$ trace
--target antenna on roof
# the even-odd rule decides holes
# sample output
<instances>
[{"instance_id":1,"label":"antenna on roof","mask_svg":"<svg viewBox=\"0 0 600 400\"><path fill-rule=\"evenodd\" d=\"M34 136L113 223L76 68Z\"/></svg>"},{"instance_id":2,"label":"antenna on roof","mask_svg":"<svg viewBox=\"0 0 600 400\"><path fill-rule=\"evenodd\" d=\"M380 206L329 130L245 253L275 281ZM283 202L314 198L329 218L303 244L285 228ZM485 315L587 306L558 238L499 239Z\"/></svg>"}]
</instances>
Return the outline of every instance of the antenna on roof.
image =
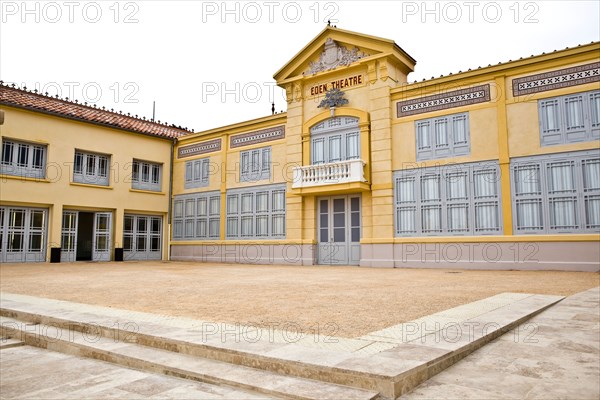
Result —
<instances>
[{"instance_id":1,"label":"antenna on roof","mask_svg":"<svg viewBox=\"0 0 600 400\"><path fill-rule=\"evenodd\" d=\"M153 101L153 105L152 118L152 122L155 122L155 101Z\"/></svg>"}]
</instances>

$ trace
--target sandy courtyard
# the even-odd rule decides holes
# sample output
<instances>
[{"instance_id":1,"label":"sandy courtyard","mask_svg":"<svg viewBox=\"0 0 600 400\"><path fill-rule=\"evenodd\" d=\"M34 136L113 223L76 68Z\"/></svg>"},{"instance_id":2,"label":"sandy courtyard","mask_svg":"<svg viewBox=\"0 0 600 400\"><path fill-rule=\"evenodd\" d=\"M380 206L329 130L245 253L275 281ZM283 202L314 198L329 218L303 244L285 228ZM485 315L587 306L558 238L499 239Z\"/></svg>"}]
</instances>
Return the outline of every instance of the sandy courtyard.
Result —
<instances>
[{"instance_id":1,"label":"sandy courtyard","mask_svg":"<svg viewBox=\"0 0 600 400\"><path fill-rule=\"evenodd\" d=\"M21 264L4 264L0 266L0 290L9 292L105 306L213 321L272 326L287 323L313 334L318 326L322 333L336 336L353 337L504 292L519 292L540 294L569 295L600 285L600 275L596 273L531 271L468 271L413 269L381 269L350 267L305 267L271 266L146 262L128 263Z\"/></svg>"}]
</instances>

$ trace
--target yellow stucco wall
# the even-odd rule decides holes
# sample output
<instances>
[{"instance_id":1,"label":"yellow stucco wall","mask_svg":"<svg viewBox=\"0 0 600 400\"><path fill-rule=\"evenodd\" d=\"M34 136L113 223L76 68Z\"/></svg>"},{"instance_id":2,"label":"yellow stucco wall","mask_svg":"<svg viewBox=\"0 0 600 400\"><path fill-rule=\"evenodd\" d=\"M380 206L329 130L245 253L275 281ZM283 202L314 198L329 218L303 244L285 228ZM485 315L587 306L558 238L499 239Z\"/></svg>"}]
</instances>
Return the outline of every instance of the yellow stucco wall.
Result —
<instances>
[{"instance_id":1,"label":"yellow stucco wall","mask_svg":"<svg viewBox=\"0 0 600 400\"><path fill-rule=\"evenodd\" d=\"M174 151L173 176L173 196L191 193L203 192L268 184L282 183L286 181L287 168L286 147L290 145L287 130L286 138L234 148L229 148L229 141L231 136L285 125L285 114L280 114L271 117L263 118L234 126L218 128L204 133L186 136L180 139ZM273 165L271 179L252 182L240 182L240 152L268 146L272 148L272 161ZM186 162L204 158L209 158L211 166L209 174L209 183L206 187L190 189L185 189L185 168ZM221 138L221 150L188 157L178 158L178 148L212 140L216 138Z\"/></svg>"},{"instance_id":2,"label":"yellow stucco wall","mask_svg":"<svg viewBox=\"0 0 600 400\"><path fill-rule=\"evenodd\" d=\"M546 98L567 95L573 93L595 90L600 89L600 84L596 83L582 85L533 94L526 96L522 99L512 99L507 102L507 109L509 136L509 149L511 157L516 157L572 151L594 149L600 147L600 143L597 141L583 142L571 144L545 146L541 146L540 141L540 129L538 115L538 100Z\"/></svg>"},{"instance_id":3,"label":"yellow stucco wall","mask_svg":"<svg viewBox=\"0 0 600 400\"><path fill-rule=\"evenodd\" d=\"M490 102L478 107L458 107L453 109L417 115L396 120L392 126L392 147L394 151L393 169L396 170L427 167L439 165L489 160L498 158L498 143L496 139L498 134L498 126L496 106ZM470 154L465 156L443 158L424 161L416 161L416 145L415 122L424 119L465 112L469 112Z\"/></svg>"},{"instance_id":4,"label":"yellow stucco wall","mask_svg":"<svg viewBox=\"0 0 600 400\"><path fill-rule=\"evenodd\" d=\"M509 163L511 158L600 148L600 140L571 144L548 146L541 146L538 110L538 100L547 98L600 89L599 82L578 85L514 97L512 87L513 79L573 67L598 61L599 43L563 52L560 56L551 54L537 57L532 60L517 61L498 66L410 85L394 90L391 103L486 84L490 85L490 102L419 114L394 120L392 130L392 145L395 156L393 166L395 170L457 163L498 160L500 164L504 236L482 237L467 237L472 241L531 240L531 236L512 236L512 210ZM469 155L416 162L415 121L462 112L469 112L471 149ZM598 234L584 235L551 235L535 236L536 240L543 241L571 240L576 241L598 240ZM461 237L421 237L417 241L430 242L443 242L464 241ZM415 238L394 238L393 243L413 242ZM373 243L385 243L389 241L373 239Z\"/></svg>"},{"instance_id":5,"label":"yellow stucco wall","mask_svg":"<svg viewBox=\"0 0 600 400\"><path fill-rule=\"evenodd\" d=\"M125 213L159 215L163 217L163 260L167 257L167 241L168 222L166 218L169 205L168 193L169 189L171 141L150 136L133 133L5 106L0 106L5 112L5 122L0 128L0 136L18 140L47 145L47 178L38 180L25 180L19 176L1 175L0 204L5 205L41 206L49 209L48 249L60 246L61 236L61 221L63 209L74 210L113 211L113 243L111 247L111 255L115 247L121 247L123 238L123 218ZM111 155L110 183L107 187L73 183L73 166L75 149ZM130 177L133 158L162 164L162 192L145 192L132 190Z\"/></svg>"}]
</instances>

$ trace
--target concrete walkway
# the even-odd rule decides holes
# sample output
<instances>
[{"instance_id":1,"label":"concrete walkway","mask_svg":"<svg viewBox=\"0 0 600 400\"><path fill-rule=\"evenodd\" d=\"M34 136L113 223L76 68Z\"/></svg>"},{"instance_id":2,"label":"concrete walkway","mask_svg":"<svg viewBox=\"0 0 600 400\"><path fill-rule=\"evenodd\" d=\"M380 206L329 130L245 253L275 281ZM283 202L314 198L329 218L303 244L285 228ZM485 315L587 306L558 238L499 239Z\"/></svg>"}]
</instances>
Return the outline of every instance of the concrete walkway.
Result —
<instances>
[{"instance_id":1,"label":"concrete walkway","mask_svg":"<svg viewBox=\"0 0 600 400\"><path fill-rule=\"evenodd\" d=\"M493 341L404 395L402 399L596 399L600 394L600 286L567 298ZM100 361L73 356L27 346L0 349L0 398L119 398L124 399L145 397L158 399L185 398L200 398L247 399L260 397L231 387L193 382L125 368ZM436 316L436 321L451 318L461 321L483 312L488 315L515 314L515 305L529 298L515 294L496 297L449 310ZM411 338L410 347L413 353L399 354L394 347L377 354L362 354L360 359L373 367L381 368L379 357L388 355L392 367L407 356L418 357L414 352L426 349L429 345L450 346L455 344L442 342L418 344L429 336ZM190 328L189 324L200 322L147 314L135 313L141 328L148 324L160 322L162 329ZM46 299L34 299L40 308L59 306L65 316L74 313L73 307L84 307L87 312L93 311L120 314L122 310L101 310L94 307L73 305ZM391 340L400 327L392 327L388 330L370 333L375 336L369 340ZM314 352L314 348L299 346L294 348L304 354ZM99 321L98 315L88 314L90 318ZM9 304L8 297L5 293L3 302ZM281 343L269 343L278 347Z\"/></svg>"},{"instance_id":2,"label":"concrete walkway","mask_svg":"<svg viewBox=\"0 0 600 400\"><path fill-rule=\"evenodd\" d=\"M22 346L0 350L0 399L129 399L181 399L210 400L225 399L230 400L271 399L269 396L247 392L228 387L220 386L126 368L103 361L75 356L29 346Z\"/></svg>"},{"instance_id":3,"label":"concrete walkway","mask_svg":"<svg viewBox=\"0 0 600 400\"><path fill-rule=\"evenodd\" d=\"M82 355L154 372L161 372L214 384L219 383L272 395L306 400L371 399L377 396L395 398L410 391L430 377L560 301L562 296L504 293L428 316L424 318L371 333L372 337L349 339L326 337L303 338L304 342L289 337L290 332L281 331L265 332L263 327L237 325L223 328L213 323L90 305L7 293L3 291L0 295L0 321L3 335L23 340L27 344L76 355ZM323 341L319 346L307 346L306 339ZM92 331L96 335L90 340Z\"/></svg>"},{"instance_id":4,"label":"concrete walkway","mask_svg":"<svg viewBox=\"0 0 600 400\"><path fill-rule=\"evenodd\" d=\"M424 383L401 399L422 399L575 399L579 400L590 399L597 400L600 396L600 286L569 297L533 318L526 323L473 353Z\"/></svg>"}]
</instances>

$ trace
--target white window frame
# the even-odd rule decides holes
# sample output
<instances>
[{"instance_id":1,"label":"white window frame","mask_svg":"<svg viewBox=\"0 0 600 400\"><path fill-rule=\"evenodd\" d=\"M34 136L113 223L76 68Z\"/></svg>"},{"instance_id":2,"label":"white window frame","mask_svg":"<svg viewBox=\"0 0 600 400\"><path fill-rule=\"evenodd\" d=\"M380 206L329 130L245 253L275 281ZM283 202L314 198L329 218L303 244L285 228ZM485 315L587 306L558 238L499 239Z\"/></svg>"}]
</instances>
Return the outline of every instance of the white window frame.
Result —
<instances>
[{"instance_id":1,"label":"white window frame","mask_svg":"<svg viewBox=\"0 0 600 400\"><path fill-rule=\"evenodd\" d=\"M262 180L269 180L271 177L272 154L271 146L242 151L240 153L240 182L254 182Z\"/></svg>"},{"instance_id":2,"label":"white window frame","mask_svg":"<svg viewBox=\"0 0 600 400\"><path fill-rule=\"evenodd\" d=\"M226 239L256 240L277 239L285 239L286 235L285 221L286 217L286 184L275 184L277 185L257 186L249 188L227 190L226 213Z\"/></svg>"},{"instance_id":3,"label":"white window frame","mask_svg":"<svg viewBox=\"0 0 600 400\"><path fill-rule=\"evenodd\" d=\"M538 100L538 112L540 136L540 142L541 146L548 146L597 140L600 139L600 90L595 91L579 92L561 96L547 98ZM581 104L577 124L572 120L569 111L569 105L575 102ZM553 111L551 115L548 111L551 107Z\"/></svg>"},{"instance_id":4,"label":"white window frame","mask_svg":"<svg viewBox=\"0 0 600 400\"><path fill-rule=\"evenodd\" d=\"M173 215L173 241L192 240L215 240L220 238L220 221L221 215L220 206L221 196L219 191L207 192L176 196L174 200Z\"/></svg>"},{"instance_id":5,"label":"white window frame","mask_svg":"<svg viewBox=\"0 0 600 400\"><path fill-rule=\"evenodd\" d=\"M425 168L394 171L394 202L395 206L394 219L396 236L455 236L498 235L503 233L499 165L497 161L455 164ZM479 214L489 207L496 209L491 214L495 222L494 226L483 226L484 220ZM439 215L436 226L426 225L426 213ZM454 225L457 221L452 219L452 212L461 213L466 216L465 223ZM426 182L435 182L431 186ZM464 182L460 191L460 182Z\"/></svg>"},{"instance_id":6,"label":"white window frame","mask_svg":"<svg viewBox=\"0 0 600 400\"><path fill-rule=\"evenodd\" d=\"M593 233L600 232L600 207L596 206L600 203L600 187L590 187L590 180L587 176L587 166L600 169L600 150L582 151L541 155L536 156L513 158L510 163L513 218L513 230L515 234L550 234ZM573 204L574 218L574 225L568 226L558 226L553 224L554 220L552 210L552 205L560 202ZM571 166L571 181L573 185L571 188L553 188L549 173L552 168L557 168ZM522 209L527 206L538 209L536 220L537 224L525 224L525 218L521 219ZM600 183L600 178L594 177ZM530 222L532 216L528 215Z\"/></svg>"},{"instance_id":7,"label":"white window frame","mask_svg":"<svg viewBox=\"0 0 600 400\"><path fill-rule=\"evenodd\" d=\"M355 159L360 159L361 153L360 131L358 125L360 119L348 116L340 116L327 119L310 128L311 136L311 165L314 165L339 162ZM331 146L334 140L340 141L338 146Z\"/></svg>"},{"instance_id":8,"label":"white window frame","mask_svg":"<svg viewBox=\"0 0 600 400\"><path fill-rule=\"evenodd\" d=\"M45 178L46 174L47 150L47 145L32 143L6 138L2 138L2 150L0 164L0 173L10 175L34 178ZM20 153L24 150L25 154Z\"/></svg>"},{"instance_id":9,"label":"white window frame","mask_svg":"<svg viewBox=\"0 0 600 400\"><path fill-rule=\"evenodd\" d=\"M470 155L470 134L469 113L466 112L415 121L416 160L420 161L459 156ZM465 126L463 130L459 130L459 125Z\"/></svg>"},{"instance_id":10,"label":"white window frame","mask_svg":"<svg viewBox=\"0 0 600 400\"><path fill-rule=\"evenodd\" d=\"M160 192L162 189L162 164L134 159L132 163L132 173L131 177L132 185L132 189L152 191ZM147 169L147 178L145 177L144 170Z\"/></svg>"},{"instance_id":11,"label":"white window frame","mask_svg":"<svg viewBox=\"0 0 600 400\"><path fill-rule=\"evenodd\" d=\"M185 178L184 188L187 189L207 187L209 185L210 165L210 157L186 161L185 166Z\"/></svg>"},{"instance_id":12,"label":"white window frame","mask_svg":"<svg viewBox=\"0 0 600 400\"><path fill-rule=\"evenodd\" d=\"M111 156L106 154L97 153L80 150L75 150L73 172L73 182L87 184L105 186L109 186Z\"/></svg>"},{"instance_id":13,"label":"white window frame","mask_svg":"<svg viewBox=\"0 0 600 400\"><path fill-rule=\"evenodd\" d=\"M78 211L63 210L61 229L61 262L71 262L76 261L76 256L78 221Z\"/></svg>"}]
</instances>

